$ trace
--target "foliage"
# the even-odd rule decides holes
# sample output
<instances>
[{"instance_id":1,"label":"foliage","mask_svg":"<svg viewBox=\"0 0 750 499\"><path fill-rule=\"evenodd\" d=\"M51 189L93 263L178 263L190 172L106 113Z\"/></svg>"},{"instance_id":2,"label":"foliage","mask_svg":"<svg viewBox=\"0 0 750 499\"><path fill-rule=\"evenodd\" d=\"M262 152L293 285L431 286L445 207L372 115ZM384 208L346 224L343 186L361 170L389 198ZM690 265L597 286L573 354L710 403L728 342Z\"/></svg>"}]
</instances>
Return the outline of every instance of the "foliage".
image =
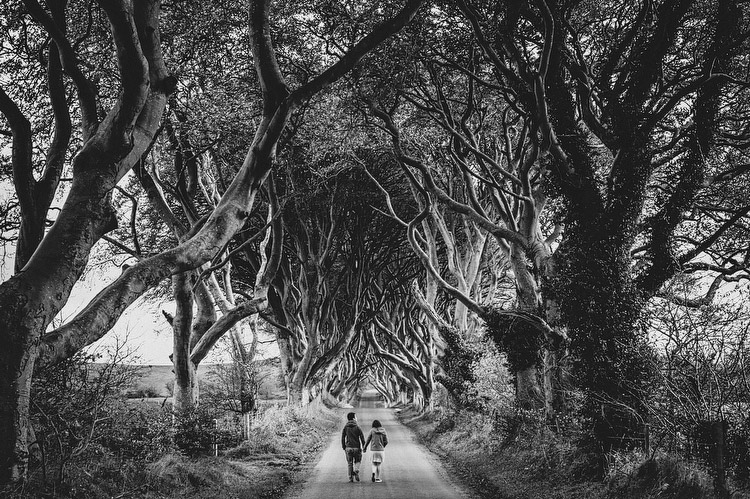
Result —
<instances>
[{"instance_id":1,"label":"foliage","mask_svg":"<svg viewBox=\"0 0 750 499\"><path fill-rule=\"evenodd\" d=\"M564 310L564 320L570 330L572 361L572 373L586 397L582 410L590 423L589 429L596 438L591 452L598 452L620 446L631 447L643 438L644 421L654 381L654 352L646 337L646 332L637 325L644 301L627 277L627 272L618 272L609 258L592 256L593 241L590 245L581 245L567 254L556 256L565 264L556 279L549 283Z\"/></svg>"},{"instance_id":2,"label":"foliage","mask_svg":"<svg viewBox=\"0 0 750 499\"><path fill-rule=\"evenodd\" d=\"M275 173L285 204L284 266L269 300L289 353L289 378L301 364L316 371L299 375L308 386L337 370L341 380L397 377L404 364L431 375L434 346L419 336L428 328L404 297L405 282L419 274L399 224L378 214L386 211L375 188L358 167L365 163L393 195L406 226L424 205L454 238L440 241L433 225L418 236L453 287L463 276L444 272L473 241L460 214L433 199L440 188L465 211L484 212L483 230L494 235L514 226L544 227L517 243L516 287L501 298L510 302L521 296L520 273L528 270L531 289L546 301L532 310L544 317L551 303L562 312L555 320L570 332L573 381L585 400L557 431L558 436L585 423L595 451L640 446L646 427L675 452L691 453L699 421L728 420L730 440L747 449L747 319L725 313L690 295L706 277L723 286L747 278L747 89L739 80L747 71L746 5L730 2L656 2L548 2L549 20L536 3L436 2L404 33L387 42L387 51L356 67L347 86L307 100L292 116L279 146ZM240 164L260 113L260 91L252 63L242 2L164 4L163 57L180 81L158 137L140 163L158 182L169 209L186 228L210 212ZM174 430L163 414L131 413L116 396L119 373L91 373L66 364L35 381L35 419L46 462L54 461L62 481L66 463L94 448L129 458L142 458L145 447L165 452L173 444L188 456L205 455L219 438L212 413L200 408L177 418ZM483 354L453 330L440 331L446 343L439 380L461 406L482 411L506 443L548 431L539 412L515 412L507 373L543 367L544 337L537 328L499 313L500 297L492 282L509 281L506 263L482 261L483 277L468 290L490 303L485 316L488 336L503 355ZM396 4L274 1L270 31L290 87L301 85L341 55ZM0 84L28 118L33 132L32 182L45 170L43 158L55 132L42 83L55 45L15 0L0 10ZM174 245L178 237L160 221L135 177L129 176L110 196L122 224L108 236L114 250L138 261ZM104 13L71 3L67 28L88 79L97 83L99 109L108 109L120 91ZM416 159L397 172L364 108L370 101L388 108L403 135L403 148ZM257 241L231 263L240 271L221 283L241 294L251 289L259 262ZM250 368L226 384L243 385L221 401L244 412L255 406L257 382ZM541 264L520 253L559 223L565 229L547 244L557 251ZM3 232L14 239L19 225L19 201L0 202ZM0 133L0 182L10 182L12 158L6 156L12 133ZM434 299L438 315L450 316L456 301L446 293ZM680 279L677 271L699 276L683 294L667 287ZM195 167L195 196L188 202L182 189L187 169ZM747 450L732 457L738 476L747 478ZM666 293L681 306L679 310L653 309ZM512 217L534 206L544 211L522 224ZM451 413L437 426L442 433L454 432L457 423ZM248 215L245 229L264 224L259 210ZM509 239L497 236L493 243L511 254ZM267 426L269 449L277 451L274 430ZM226 238L224 247L235 251L244 242ZM76 281L84 263L59 283ZM74 102L69 80L61 102ZM94 262L87 251L71 262ZM380 329L365 339L362 325ZM661 328L669 340L647 337ZM531 180L514 178L522 165ZM378 337L384 348L369 359ZM430 174L438 187L425 191ZM684 305L703 304L696 312Z\"/></svg>"},{"instance_id":3,"label":"foliage","mask_svg":"<svg viewBox=\"0 0 750 499\"><path fill-rule=\"evenodd\" d=\"M242 437L241 432L233 425L229 424L224 415L224 411L206 404L196 407L173 416L173 422L166 434L171 435L175 450L189 457L194 457L211 455L217 452L219 448L224 449L237 445Z\"/></svg>"},{"instance_id":4,"label":"foliage","mask_svg":"<svg viewBox=\"0 0 750 499\"><path fill-rule=\"evenodd\" d=\"M440 327L439 332L440 336L445 342L444 353L440 358L442 373L437 376L437 380L446 388L456 403L461 407L471 405L473 399L477 399L473 388L476 382L476 372L475 368L480 356L480 352L474 349L474 346L467 343L458 330L448 327Z\"/></svg>"},{"instance_id":5,"label":"foliage","mask_svg":"<svg viewBox=\"0 0 750 499\"><path fill-rule=\"evenodd\" d=\"M254 497L271 499L283 496L285 489L292 483L293 477L328 441L330 434L337 429L340 419L338 415L322 407L295 408L275 406L262 407L253 423L253 431L248 439L223 453L217 458L189 458L176 454L168 454L149 465L147 479L151 493L145 497L161 498L197 497L206 499L219 496L228 497Z\"/></svg>"},{"instance_id":6,"label":"foliage","mask_svg":"<svg viewBox=\"0 0 750 499\"><path fill-rule=\"evenodd\" d=\"M113 415L113 423L108 432L102 440L102 446L124 460L144 461L148 462L174 450L174 444L172 438L173 417L170 410L160 405L146 402L131 403Z\"/></svg>"},{"instance_id":7,"label":"foliage","mask_svg":"<svg viewBox=\"0 0 750 499\"><path fill-rule=\"evenodd\" d=\"M66 465L73 458L86 452L89 447L103 445L110 437L116 416L124 410L121 394L136 378L135 369L118 362L122 359L115 355L114 360L106 364L91 364L99 357L89 354L78 354L70 359L38 373L34 378L33 387L34 402L32 412L39 450L40 467L54 471L55 481L64 482Z\"/></svg>"},{"instance_id":8,"label":"foliage","mask_svg":"<svg viewBox=\"0 0 750 499\"><path fill-rule=\"evenodd\" d=\"M482 354L474 366L474 377L476 381L473 388L476 392L478 402L482 407L482 411L488 414L492 414L512 409L515 404L515 390L512 380L512 376L508 367L506 356L498 351L496 347L490 342L485 342L479 344Z\"/></svg>"},{"instance_id":9,"label":"foliage","mask_svg":"<svg viewBox=\"0 0 750 499\"><path fill-rule=\"evenodd\" d=\"M257 361L244 362L237 356L232 355L232 363L222 363L213 365L210 372L211 378L211 383L204 382L202 389L202 397L203 403L218 409L239 414L254 413L257 409L260 385L271 375L269 371L262 371Z\"/></svg>"},{"instance_id":10,"label":"foliage","mask_svg":"<svg viewBox=\"0 0 750 499\"><path fill-rule=\"evenodd\" d=\"M730 426L727 437L727 446L730 451L729 460L729 468L733 470L735 480L746 488L750 488L750 418L746 418L744 422L738 426Z\"/></svg>"},{"instance_id":11,"label":"foliage","mask_svg":"<svg viewBox=\"0 0 750 499\"><path fill-rule=\"evenodd\" d=\"M207 455L212 451L212 447L216 437L216 425L211 413L201 407L185 411L175 416L174 427L174 443L176 448L187 456L192 457L203 456Z\"/></svg>"},{"instance_id":12,"label":"foliage","mask_svg":"<svg viewBox=\"0 0 750 499\"><path fill-rule=\"evenodd\" d=\"M646 498L674 499L693 498L698 499L715 497L710 477L706 471L688 462L673 458L661 456L651 458L643 461L643 456L639 455L640 459L633 459L627 467L628 462L620 463L621 468L614 467L608 482L609 489L606 497L613 499L637 497Z\"/></svg>"},{"instance_id":13,"label":"foliage","mask_svg":"<svg viewBox=\"0 0 750 499\"><path fill-rule=\"evenodd\" d=\"M653 403L649 405L649 417L651 440L658 443L658 449L691 458L698 457L710 466L714 439L706 429L714 424L723 424L725 433L726 470L739 482L747 482L749 459L747 425L748 374L746 369L748 358L747 344L750 324L747 306L744 300L733 301L725 299L720 303L691 309L676 305L669 300L663 299L652 302L645 316L658 356L654 359L657 376L654 391ZM692 279L674 285L694 285ZM746 290L736 290L737 295L742 296Z\"/></svg>"},{"instance_id":14,"label":"foliage","mask_svg":"<svg viewBox=\"0 0 750 499\"><path fill-rule=\"evenodd\" d=\"M173 441L175 430L171 409L153 403L129 402L107 413L111 419L99 438L67 461L65 480L44 481L41 468L36 468L27 485L8 496L15 499L41 497L45 494L61 498L88 497L92 499L106 499L125 493L144 498L214 497L218 494L228 497L279 497L292 481L292 474L299 470L302 463L327 444L329 435L339 427L340 415L322 407L290 408L273 405L263 407L253 422L253 431L248 440L238 442L239 429L232 426L229 419L220 419L217 431L211 411L195 411L177 426L183 427L182 437ZM221 456L213 457L212 443L218 443Z\"/></svg>"},{"instance_id":15,"label":"foliage","mask_svg":"<svg viewBox=\"0 0 750 499\"><path fill-rule=\"evenodd\" d=\"M247 458L260 458L264 456L277 455L299 461L301 452L319 448L323 445L327 444L329 435L340 424L340 415L317 404L311 404L305 407L279 406L270 406L263 409L253 421L250 438L226 452L227 456L234 459Z\"/></svg>"},{"instance_id":16,"label":"foliage","mask_svg":"<svg viewBox=\"0 0 750 499\"><path fill-rule=\"evenodd\" d=\"M528 427L522 438L508 440L508 435L498 427L498 419L487 414L465 411L453 412L451 424L445 422L446 415L439 411L416 415L408 409L402 413L401 418L433 452L437 453L451 469L457 472L480 497L506 497L510 499L518 499L534 497L548 497L557 499L580 498L602 498L603 487L601 483L591 482L582 473L589 465L571 443L569 436L561 437L535 424L536 432Z\"/></svg>"},{"instance_id":17,"label":"foliage","mask_svg":"<svg viewBox=\"0 0 750 499\"><path fill-rule=\"evenodd\" d=\"M499 351L505 353L511 372L517 372L533 366L542 366L543 347L545 343L543 334L540 330L527 322L502 313L488 307L484 314L484 318L488 335L495 343Z\"/></svg>"},{"instance_id":18,"label":"foliage","mask_svg":"<svg viewBox=\"0 0 750 499\"><path fill-rule=\"evenodd\" d=\"M647 454L642 451L620 451L610 454L604 481L595 479L596 463L592 463L590 454L573 443L586 435L582 426L571 427L563 434L550 430L543 418L528 414L516 414L526 422L514 429L501 424L486 415L465 411L449 413L439 411L417 414L411 409L401 412L401 420L416 432L420 440L443 459L447 466L463 478L479 497L502 497L510 499L522 499L541 497L556 499L584 498L593 499L657 498L661 499L714 498L714 486L710 470L700 463L660 453ZM732 497L745 498L750 496L739 484L733 483ZM517 430L521 430L520 438L509 438Z\"/></svg>"}]
</instances>

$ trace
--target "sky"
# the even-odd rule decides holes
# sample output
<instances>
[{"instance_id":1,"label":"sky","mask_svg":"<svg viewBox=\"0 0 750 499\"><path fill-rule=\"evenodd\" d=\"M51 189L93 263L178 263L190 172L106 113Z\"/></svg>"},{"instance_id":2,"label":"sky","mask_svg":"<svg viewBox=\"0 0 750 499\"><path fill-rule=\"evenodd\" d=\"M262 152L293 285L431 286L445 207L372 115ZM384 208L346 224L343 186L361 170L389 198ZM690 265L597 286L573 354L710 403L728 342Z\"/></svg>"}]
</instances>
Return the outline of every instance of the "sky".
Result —
<instances>
[{"instance_id":1,"label":"sky","mask_svg":"<svg viewBox=\"0 0 750 499\"><path fill-rule=\"evenodd\" d=\"M175 307L174 302L166 298L148 299L141 298L128 308L112 330L99 340L88 347L86 351L101 356L100 361L110 360L119 347L119 356L125 355L124 363L150 365L171 365L169 356L172 352L172 332L169 324L162 313L162 309L173 314ZM114 280L121 271L116 265L105 263L90 269L73 288L69 301L53 322L51 328L56 327L70 320L102 289ZM14 244L6 244L4 248L0 248L0 282L7 280L13 273ZM208 363L220 363L229 361L228 356L219 345L203 362ZM258 355L262 358L272 357L279 354L274 344L261 344L258 349Z\"/></svg>"}]
</instances>

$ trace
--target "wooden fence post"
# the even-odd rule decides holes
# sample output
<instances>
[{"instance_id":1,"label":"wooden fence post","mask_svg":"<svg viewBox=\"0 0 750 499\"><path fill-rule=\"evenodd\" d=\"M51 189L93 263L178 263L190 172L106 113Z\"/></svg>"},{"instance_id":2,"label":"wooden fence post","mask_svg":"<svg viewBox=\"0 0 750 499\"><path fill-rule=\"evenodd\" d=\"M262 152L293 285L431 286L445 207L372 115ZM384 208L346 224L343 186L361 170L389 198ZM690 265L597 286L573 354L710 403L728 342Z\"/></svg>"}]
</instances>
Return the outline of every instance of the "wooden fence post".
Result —
<instances>
[{"instance_id":1,"label":"wooden fence post","mask_svg":"<svg viewBox=\"0 0 750 499\"><path fill-rule=\"evenodd\" d=\"M717 498L729 498L730 496L726 481L726 449L725 445L726 425L726 421L713 421L711 425L712 455L712 462L715 474L714 483L714 491Z\"/></svg>"}]
</instances>

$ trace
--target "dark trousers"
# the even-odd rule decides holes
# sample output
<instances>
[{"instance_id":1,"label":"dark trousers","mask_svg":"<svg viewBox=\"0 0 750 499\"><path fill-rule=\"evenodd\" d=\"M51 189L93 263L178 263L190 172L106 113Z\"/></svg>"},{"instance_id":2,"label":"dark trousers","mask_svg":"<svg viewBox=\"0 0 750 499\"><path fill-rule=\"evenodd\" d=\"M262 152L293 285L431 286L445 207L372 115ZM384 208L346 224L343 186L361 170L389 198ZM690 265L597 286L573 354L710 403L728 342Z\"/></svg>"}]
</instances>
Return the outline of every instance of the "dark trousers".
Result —
<instances>
[{"instance_id":1,"label":"dark trousers","mask_svg":"<svg viewBox=\"0 0 750 499\"><path fill-rule=\"evenodd\" d=\"M362 450L359 448L354 448L348 447L345 449L346 453L346 457L348 465L348 474L351 478L353 475L356 463L356 469L359 470L359 464L362 459Z\"/></svg>"}]
</instances>

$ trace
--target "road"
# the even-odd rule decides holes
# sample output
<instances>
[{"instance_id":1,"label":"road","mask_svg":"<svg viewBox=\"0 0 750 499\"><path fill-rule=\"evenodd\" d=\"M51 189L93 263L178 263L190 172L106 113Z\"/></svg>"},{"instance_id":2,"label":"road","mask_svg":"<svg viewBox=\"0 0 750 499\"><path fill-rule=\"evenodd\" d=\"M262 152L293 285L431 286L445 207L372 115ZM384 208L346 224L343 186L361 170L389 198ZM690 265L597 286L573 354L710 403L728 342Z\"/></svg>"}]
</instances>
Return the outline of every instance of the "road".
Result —
<instances>
[{"instance_id":1,"label":"road","mask_svg":"<svg viewBox=\"0 0 750 499\"><path fill-rule=\"evenodd\" d=\"M318 462L310 472L306 482L296 487L287 495L287 499L393 498L416 499L470 499L474 496L449 478L439 459L418 443L412 431L397 421L392 410L379 407L371 400L364 400L358 408L341 411L341 428L346 423L346 413L351 410L357 413L357 418L366 438L374 418L380 420L387 432L389 440L381 473L382 483L371 483L370 451L364 454L360 473L362 482L348 483L346 458L340 443L340 433L331 436L330 444L322 453Z\"/></svg>"}]
</instances>

